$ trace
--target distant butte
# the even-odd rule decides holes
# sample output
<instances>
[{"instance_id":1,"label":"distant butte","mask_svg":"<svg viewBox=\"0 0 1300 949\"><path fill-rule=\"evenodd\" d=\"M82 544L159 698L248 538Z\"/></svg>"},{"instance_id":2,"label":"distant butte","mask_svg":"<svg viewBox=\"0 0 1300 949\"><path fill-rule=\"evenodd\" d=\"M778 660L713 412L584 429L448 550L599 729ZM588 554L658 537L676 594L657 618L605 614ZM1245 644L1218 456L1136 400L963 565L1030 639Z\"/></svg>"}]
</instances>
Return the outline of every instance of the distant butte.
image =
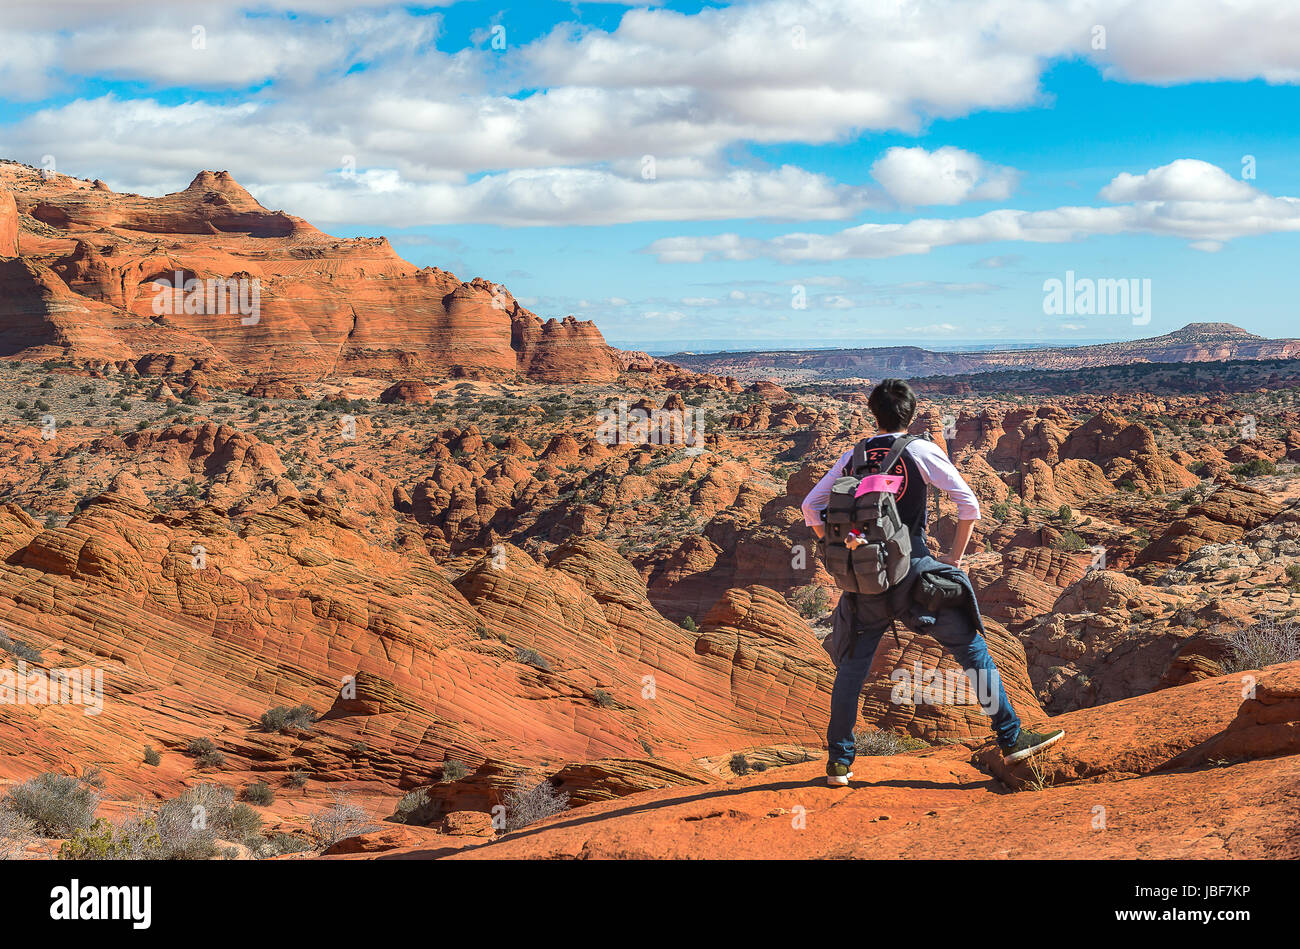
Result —
<instances>
[{"instance_id":1,"label":"distant butte","mask_svg":"<svg viewBox=\"0 0 1300 949\"><path fill-rule=\"evenodd\" d=\"M572 318L545 320L520 305L506 288L478 277L467 283L436 267L418 268L398 256L385 238L338 239L288 213L266 209L226 171L200 171L185 190L155 198L115 193L102 182L41 173L37 168L0 161L0 358L67 359L79 364L138 363L197 364L226 375L268 375L304 383L335 375L401 379L446 377L569 383L609 381L646 358L611 348L593 323ZM185 279L256 279L259 293L257 320L246 323L230 312L155 312L156 280L172 280L178 271Z\"/></svg>"}]
</instances>

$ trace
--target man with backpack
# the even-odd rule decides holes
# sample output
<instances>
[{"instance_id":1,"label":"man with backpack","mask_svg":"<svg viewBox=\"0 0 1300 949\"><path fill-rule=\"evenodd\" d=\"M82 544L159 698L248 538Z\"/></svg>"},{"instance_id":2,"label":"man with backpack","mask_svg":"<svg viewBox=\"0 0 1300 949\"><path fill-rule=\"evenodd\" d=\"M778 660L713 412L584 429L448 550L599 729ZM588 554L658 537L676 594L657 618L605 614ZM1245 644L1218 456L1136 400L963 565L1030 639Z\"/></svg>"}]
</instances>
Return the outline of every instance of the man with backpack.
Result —
<instances>
[{"instance_id":1,"label":"man with backpack","mask_svg":"<svg viewBox=\"0 0 1300 949\"><path fill-rule=\"evenodd\" d=\"M942 450L927 438L907 434L916 410L916 395L904 379L884 379L873 390L867 403L879 430L845 452L807 496L802 505L805 521L821 540L823 560L843 592L833 619L833 632L823 644L837 665L828 730L827 785L848 786L856 753L853 729L862 690L881 638L897 619L915 632L930 635L948 649L962 665L993 724L1006 764L1019 762L1057 742L1065 733L1060 729L1042 733L1023 729L987 649L974 590L961 565L980 512L977 498ZM957 503L958 523L949 552L932 557L926 532L928 486L943 491Z\"/></svg>"}]
</instances>

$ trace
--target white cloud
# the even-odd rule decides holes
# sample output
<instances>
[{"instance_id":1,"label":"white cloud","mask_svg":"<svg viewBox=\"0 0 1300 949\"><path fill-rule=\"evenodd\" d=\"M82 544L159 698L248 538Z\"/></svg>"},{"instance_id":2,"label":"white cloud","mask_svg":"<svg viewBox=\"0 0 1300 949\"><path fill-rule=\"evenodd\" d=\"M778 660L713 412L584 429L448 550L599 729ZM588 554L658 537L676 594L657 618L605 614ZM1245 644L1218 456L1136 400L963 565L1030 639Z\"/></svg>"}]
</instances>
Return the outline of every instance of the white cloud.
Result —
<instances>
[{"instance_id":1,"label":"white cloud","mask_svg":"<svg viewBox=\"0 0 1300 949\"><path fill-rule=\"evenodd\" d=\"M31 162L52 153L63 171L102 178L125 190L156 193L183 187L198 168L226 168L255 193L285 193L303 201L289 209L310 219L389 225L406 220L538 223L615 221L749 217L760 206L770 215L819 221L844 217L871 204L871 194L797 170L752 168L745 179L727 164L735 143L844 142L867 130L918 131L933 119L1039 103L1039 76L1054 58L1084 56L1117 74L1157 83L1223 78L1300 82L1300 7L1271 0L1070 0L893 0L761 0L686 14L660 9L630 9L610 31L566 25L504 54L470 47L447 53L433 45L442 22L380 0L199 0L71 0L61 3L7 5L0 40L0 87L8 99L39 100L87 75L140 83L152 98L74 100L0 127L10 156ZM906 204L1006 199L1015 176L960 149L904 149L881 160L881 185ZM654 157L657 184L677 184L665 193L637 190L645 155ZM194 88L228 92L217 104L179 101ZM1113 183L1116 189L1183 187L1176 175L1169 182ZM345 155L354 157L360 176L348 182L336 176ZM1107 50L1090 50L1092 25L1107 25ZM193 26L203 25L206 49L193 49ZM921 246L930 242L914 229L902 238ZM409 198L413 212L386 209ZM469 178L487 170L487 185Z\"/></svg>"},{"instance_id":2,"label":"white cloud","mask_svg":"<svg viewBox=\"0 0 1300 949\"><path fill-rule=\"evenodd\" d=\"M890 147L871 167L872 176L898 204L905 206L949 205L981 200L1003 200L1010 197L1019 173L1013 169L989 164L973 153L951 146L945 146L933 151L919 148Z\"/></svg>"},{"instance_id":3,"label":"white cloud","mask_svg":"<svg viewBox=\"0 0 1300 949\"><path fill-rule=\"evenodd\" d=\"M1064 207L1040 211L1001 209L974 217L946 219L918 219L898 224L864 224L831 234L793 233L768 239L749 238L733 233L701 237L675 237L656 240L646 250L663 262L770 258L786 262L879 258L926 253L937 247L1007 241L1068 242L1094 235L1136 233L1175 237L1196 242L1200 250L1243 236L1300 231L1300 198L1270 196L1249 187L1228 189L1209 172L1199 171L1192 176L1222 197L1212 200L1173 198L1104 207ZM1107 187L1107 193L1158 194L1163 186L1171 194L1195 194L1181 183L1183 174L1170 176L1168 165Z\"/></svg>"},{"instance_id":4,"label":"white cloud","mask_svg":"<svg viewBox=\"0 0 1300 949\"><path fill-rule=\"evenodd\" d=\"M1208 201L1231 202L1248 200L1256 194L1253 188L1213 164L1193 159L1180 159L1140 175L1122 173L1114 178L1099 194L1103 200L1115 202L1150 201Z\"/></svg>"},{"instance_id":5,"label":"white cloud","mask_svg":"<svg viewBox=\"0 0 1300 949\"><path fill-rule=\"evenodd\" d=\"M249 187L258 199L269 207L310 208L312 221L326 223L360 220L382 226L409 226L470 222L518 226L546 225L558 222L573 225L602 225L638 221L700 220L757 217L839 220L865 207L864 192L790 166L767 171L731 170L714 178L651 180L623 178L601 169L563 168L528 169L484 176L466 183L404 182L391 171L381 175L359 175L344 186L330 180Z\"/></svg>"}]
</instances>

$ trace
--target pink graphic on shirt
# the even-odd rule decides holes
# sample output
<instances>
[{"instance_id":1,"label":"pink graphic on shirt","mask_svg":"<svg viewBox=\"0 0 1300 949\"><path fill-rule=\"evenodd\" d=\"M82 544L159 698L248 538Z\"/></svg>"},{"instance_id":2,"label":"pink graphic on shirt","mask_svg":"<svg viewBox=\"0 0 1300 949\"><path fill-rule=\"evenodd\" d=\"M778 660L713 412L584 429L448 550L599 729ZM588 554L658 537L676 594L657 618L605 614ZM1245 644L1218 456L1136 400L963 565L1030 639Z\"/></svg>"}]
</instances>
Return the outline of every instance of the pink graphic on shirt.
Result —
<instances>
[{"instance_id":1,"label":"pink graphic on shirt","mask_svg":"<svg viewBox=\"0 0 1300 949\"><path fill-rule=\"evenodd\" d=\"M866 493L880 491L898 495L901 491L904 479L900 476L877 475L868 475L862 479L855 493L855 497L860 497Z\"/></svg>"},{"instance_id":2,"label":"pink graphic on shirt","mask_svg":"<svg viewBox=\"0 0 1300 949\"><path fill-rule=\"evenodd\" d=\"M901 456L893 467L891 472L875 475L871 475L863 479L864 485L870 478L883 478L892 483L887 487L881 488L868 487L864 489L860 486L856 496L871 490L888 490L897 497L901 497L906 491L908 486L908 470ZM869 448L865 454L865 460L880 464L889 453L891 447Z\"/></svg>"}]
</instances>

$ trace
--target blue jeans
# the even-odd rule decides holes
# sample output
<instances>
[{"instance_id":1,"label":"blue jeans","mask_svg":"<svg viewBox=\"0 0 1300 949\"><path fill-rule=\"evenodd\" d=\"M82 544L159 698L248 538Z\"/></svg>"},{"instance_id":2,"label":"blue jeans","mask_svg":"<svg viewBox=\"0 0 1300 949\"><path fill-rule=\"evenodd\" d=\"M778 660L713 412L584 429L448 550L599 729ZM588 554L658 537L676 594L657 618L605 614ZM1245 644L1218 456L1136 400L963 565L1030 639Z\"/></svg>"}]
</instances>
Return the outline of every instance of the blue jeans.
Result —
<instances>
[{"instance_id":1,"label":"blue jeans","mask_svg":"<svg viewBox=\"0 0 1300 949\"><path fill-rule=\"evenodd\" d=\"M912 575L896 588L877 596L845 593L854 615L854 628L860 631L851 654L843 658L838 665L831 698L831 714L827 737L830 763L851 764L856 755L853 726L857 717L861 694L881 638L897 619L914 632L930 636L948 649L965 670L978 696L988 695L989 704L982 708L990 717L999 741L1004 744L1013 744L1020 732L1020 720L1007 696L997 669L989 654L985 640L974 623L968 610L960 606L944 607L938 610L931 625L923 625L917 621L917 609L912 602L912 588L919 561L914 560Z\"/></svg>"}]
</instances>

